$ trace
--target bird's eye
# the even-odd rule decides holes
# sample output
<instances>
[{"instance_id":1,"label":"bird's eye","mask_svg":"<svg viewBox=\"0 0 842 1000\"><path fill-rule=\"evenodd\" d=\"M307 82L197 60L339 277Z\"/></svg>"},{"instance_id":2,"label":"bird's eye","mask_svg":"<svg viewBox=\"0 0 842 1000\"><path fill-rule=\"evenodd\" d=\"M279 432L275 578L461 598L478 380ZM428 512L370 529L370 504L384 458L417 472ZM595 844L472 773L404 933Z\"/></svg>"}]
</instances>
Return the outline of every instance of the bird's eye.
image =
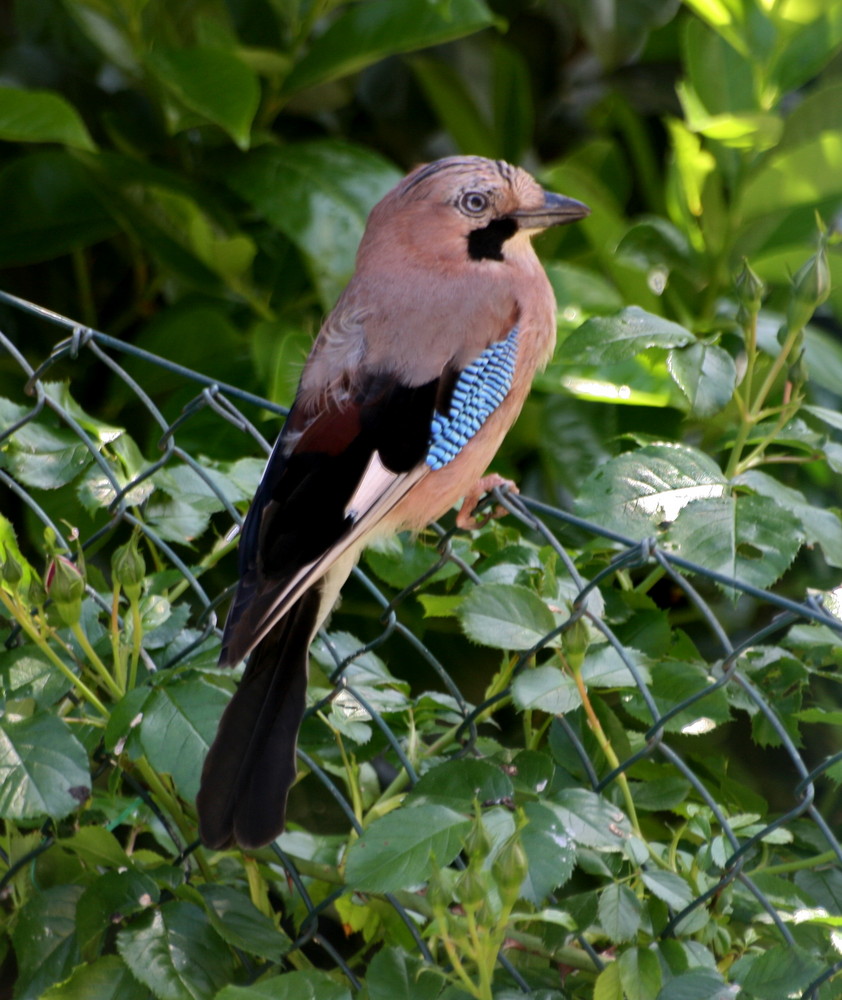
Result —
<instances>
[{"instance_id":1,"label":"bird's eye","mask_svg":"<svg viewBox=\"0 0 842 1000\"><path fill-rule=\"evenodd\" d=\"M465 212L471 215L479 215L487 209L489 202L487 195L476 191L471 191L462 195L459 204L461 209Z\"/></svg>"}]
</instances>

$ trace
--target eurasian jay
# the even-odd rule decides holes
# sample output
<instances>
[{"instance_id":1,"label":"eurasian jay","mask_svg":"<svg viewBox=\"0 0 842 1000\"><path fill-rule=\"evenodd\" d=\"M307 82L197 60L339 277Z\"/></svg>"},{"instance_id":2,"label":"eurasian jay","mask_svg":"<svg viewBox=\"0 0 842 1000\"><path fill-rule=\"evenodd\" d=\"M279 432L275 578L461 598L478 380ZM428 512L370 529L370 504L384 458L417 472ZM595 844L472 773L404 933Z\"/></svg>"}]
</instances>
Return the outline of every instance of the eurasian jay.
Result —
<instances>
[{"instance_id":1,"label":"eurasian jay","mask_svg":"<svg viewBox=\"0 0 842 1000\"><path fill-rule=\"evenodd\" d=\"M423 528L464 497L460 524L471 526L470 514L480 494L498 481L481 477L523 405L534 374L552 355L556 331L554 294L531 244L531 237L546 228L583 218L590 211L580 202L543 190L527 172L501 161L468 156L445 158L416 168L373 208L358 252L355 273L321 329L304 368L293 406L272 452L244 524L239 549L240 582L224 628L220 665L234 665L249 657L242 679L223 715L205 763L197 803L201 837L206 846L255 848L273 840L284 827L287 794L294 780L297 735L304 712L309 644L329 613L362 548L376 535Z\"/></svg>"}]
</instances>

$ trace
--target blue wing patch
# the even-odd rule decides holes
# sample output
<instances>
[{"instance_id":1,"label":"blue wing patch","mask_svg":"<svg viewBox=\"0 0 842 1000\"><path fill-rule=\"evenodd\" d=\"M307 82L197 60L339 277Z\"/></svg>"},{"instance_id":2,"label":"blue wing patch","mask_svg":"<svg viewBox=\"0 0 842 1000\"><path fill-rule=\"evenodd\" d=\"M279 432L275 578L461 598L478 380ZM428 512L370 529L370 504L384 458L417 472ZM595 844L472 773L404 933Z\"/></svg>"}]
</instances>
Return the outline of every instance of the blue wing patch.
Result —
<instances>
[{"instance_id":1,"label":"blue wing patch","mask_svg":"<svg viewBox=\"0 0 842 1000\"><path fill-rule=\"evenodd\" d=\"M461 372L453 390L449 412L445 415L435 412L432 423L430 444L425 463L433 470L441 469L455 458L466 444L479 430L490 415L501 403L512 385L518 350L518 327L514 327L506 339L492 344Z\"/></svg>"}]
</instances>

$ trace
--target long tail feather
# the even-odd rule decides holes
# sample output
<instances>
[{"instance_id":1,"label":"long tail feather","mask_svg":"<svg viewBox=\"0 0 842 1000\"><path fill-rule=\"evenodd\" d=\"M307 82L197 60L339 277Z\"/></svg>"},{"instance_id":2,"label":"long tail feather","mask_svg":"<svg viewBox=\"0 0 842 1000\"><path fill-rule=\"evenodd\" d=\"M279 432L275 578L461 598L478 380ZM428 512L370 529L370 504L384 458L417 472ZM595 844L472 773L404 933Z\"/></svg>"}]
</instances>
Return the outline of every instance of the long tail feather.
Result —
<instances>
[{"instance_id":1,"label":"long tail feather","mask_svg":"<svg viewBox=\"0 0 842 1000\"><path fill-rule=\"evenodd\" d=\"M251 653L241 682L224 713L204 765L197 802L201 839L208 848L221 849L236 844L253 849L272 841L284 827L287 794L294 781L297 737L306 702L308 647L319 620L322 583L313 585Z\"/></svg>"}]
</instances>

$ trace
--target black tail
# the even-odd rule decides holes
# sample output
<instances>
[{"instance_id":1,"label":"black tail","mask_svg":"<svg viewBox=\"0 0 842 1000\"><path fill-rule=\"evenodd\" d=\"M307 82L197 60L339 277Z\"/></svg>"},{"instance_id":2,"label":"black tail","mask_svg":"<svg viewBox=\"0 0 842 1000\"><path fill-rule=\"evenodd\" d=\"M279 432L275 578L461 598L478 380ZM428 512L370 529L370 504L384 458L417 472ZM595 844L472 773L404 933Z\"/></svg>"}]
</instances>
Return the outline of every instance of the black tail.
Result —
<instances>
[{"instance_id":1,"label":"black tail","mask_svg":"<svg viewBox=\"0 0 842 1000\"><path fill-rule=\"evenodd\" d=\"M322 588L318 583L308 590L250 655L242 681L221 718L217 734L205 760L197 802L201 839L205 845L216 850L237 844L250 850L271 842L284 828L287 795L294 780L297 736L305 708L308 648L317 623Z\"/></svg>"}]
</instances>

